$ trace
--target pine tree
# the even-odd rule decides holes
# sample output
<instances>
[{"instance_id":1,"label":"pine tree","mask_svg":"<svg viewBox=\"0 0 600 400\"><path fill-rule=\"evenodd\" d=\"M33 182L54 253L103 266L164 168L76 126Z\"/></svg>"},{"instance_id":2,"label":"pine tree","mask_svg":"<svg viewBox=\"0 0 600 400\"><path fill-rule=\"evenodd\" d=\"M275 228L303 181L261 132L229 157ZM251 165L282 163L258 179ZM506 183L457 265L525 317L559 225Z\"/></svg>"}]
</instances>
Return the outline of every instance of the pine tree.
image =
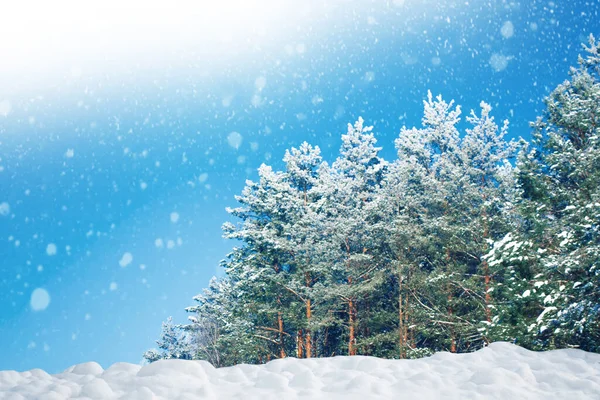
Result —
<instances>
[{"instance_id":1,"label":"pine tree","mask_svg":"<svg viewBox=\"0 0 600 400\"><path fill-rule=\"evenodd\" d=\"M224 223L224 236L239 242L222 263L226 278L212 280L207 289L194 298L189 325L174 325L170 319L164 323L158 350L147 351L144 356L150 362L165 358L205 359L217 366L264 362L293 355L299 358L361 354L392 358L417 358L442 350L467 353L492 340L510 340L535 350L570 346L600 352L600 299L598 263L600 256L600 47L592 37L569 80L558 86L546 100L547 110L533 125L533 144L506 142L507 121L499 128L491 115L491 107L484 102L465 119L469 126L463 134L458 130L461 108L428 93L421 128L403 128L395 143L399 158L390 164L381 158L373 132L360 117L343 136L339 156L331 165L322 160L319 148L305 143L284 153L285 171L275 171L265 164L258 169L258 182L248 181L237 200L239 207L227 209L237 223ZM511 162L520 146L515 165Z\"/></svg>"},{"instance_id":2,"label":"pine tree","mask_svg":"<svg viewBox=\"0 0 600 400\"><path fill-rule=\"evenodd\" d=\"M153 362L162 359L191 359L193 358L190 346L190 338L181 328L174 324L170 316L162 325L162 330L161 335L157 343L159 350L153 349L144 353L144 358L149 362Z\"/></svg>"},{"instance_id":3,"label":"pine tree","mask_svg":"<svg viewBox=\"0 0 600 400\"><path fill-rule=\"evenodd\" d=\"M290 335L285 330L285 311L291 300L288 292L284 288L288 276L290 261L292 257L290 242L286 232L294 214L295 203L287 201L290 189L284 173L273 171L271 167L263 165L259 168L259 182L248 181L241 196L236 196L236 200L243 206L227 210L242 221L237 227L232 224L224 224L225 238L243 240L244 247L239 254L244 256L229 271L239 274L238 283L244 287L248 304L254 305L251 315L255 316L255 330L254 337L264 340L272 351L264 356L284 358L288 353L286 346L286 336Z\"/></svg>"},{"instance_id":4,"label":"pine tree","mask_svg":"<svg viewBox=\"0 0 600 400\"><path fill-rule=\"evenodd\" d=\"M403 129L396 142L398 158L387 179L389 190L385 200L395 217L388 236L393 242L391 246L395 254L398 285L399 345L400 357L406 357L408 350L417 347L466 351L481 345L482 338L477 329L477 321L489 318L491 272L482 257L488 250L488 241L508 231L507 215L508 205L514 198L513 171L509 162L515 146L505 141L506 125L500 131L490 115L491 106L481 102L481 116L472 112L467 121L473 125L462 139L456 126L460 119L460 109L438 97L434 100L430 92L424 106L423 129ZM417 344L414 339L416 332L408 332L408 326L418 326Z\"/></svg>"},{"instance_id":5,"label":"pine tree","mask_svg":"<svg viewBox=\"0 0 600 400\"><path fill-rule=\"evenodd\" d=\"M600 218L600 86L599 77L600 67L599 46L591 36L589 46L584 46L588 56L579 58L579 66L570 70L570 79L559 85L546 100L546 113L532 125L534 132L534 148L520 159L520 182L524 198L520 213L525 222L508 240L496 244L488 259L505 267L508 290L516 295L516 301L507 301L500 311L497 327L500 334L512 333L532 348L546 348L574 346L597 352L600 335L600 297L598 287L598 261L600 255L598 225ZM509 327L516 319L519 326L527 326L527 331L515 331ZM528 304L524 312L516 308L524 301ZM525 259L529 265L522 265Z\"/></svg>"},{"instance_id":6,"label":"pine tree","mask_svg":"<svg viewBox=\"0 0 600 400\"><path fill-rule=\"evenodd\" d=\"M322 163L320 149L305 142L297 149L293 148L286 152L283 160L286 164L286 180L289 185L289 192L285 201L294 205L293 212L286 233L290 242L292 258L288 269L289 277L286 288L296 299L304 310L304 315L296 317L296 356L310 358L317 355L317 349L314 345L317 325L313 319L314 307L320 303L315 301L314 285L323 279L323 272L318 261L320 255L317 251L319 242L323 239L321 230L319 230L320 220L318 216L318 202L321 198L318 188L320 176L319 169Z\"/></svg>"},{"instance_id":7,"label":"pine tree","mask_svg":"<svg viewBox=\"0 0 600 400\"><path fill-rule=\"evenodd\" d=\"M349 124L347 133L342 136L340 155L332 165L329 177L321 182L325 184L323 191L327 203L324 211L327 219L326 231L330 248L329 256L331 265L328 280L328 295L341 300L346 309L347 355L356 355L358 351L357 345L358 331L365 322L360 314L361 311L368 314L369 310L369 294L380 278L381 267L375 259L380 243L372 233L371 227L374 219L372 203L383 180L387 164L378 154L381 148L376 146L376 140L372 132L372 127L366 127L362 118L359 118L354 125ZM365 331L364 335L370 334Z\"/></svg>"},{"instance_id":8,"label":"pine tree","mask_svg":"<svg viewBox=\"0 0 600 400\"><path fill-rule=\"evenodd\" d=\"M233 306L234 298L231 292L230 278L220 279L213 277L210 281L208 287L192 299L198 304L186 308L186 312L194 314L188 317L190 323L181 327L190 334L191 345L193 352L193 359L199 359L208 361L216 367L228 365L227 355L234 353L227 348L226 343L231 336L236 337L241 333L231 329L232 323L235 319Z\"/></svg>"}]
</instances>

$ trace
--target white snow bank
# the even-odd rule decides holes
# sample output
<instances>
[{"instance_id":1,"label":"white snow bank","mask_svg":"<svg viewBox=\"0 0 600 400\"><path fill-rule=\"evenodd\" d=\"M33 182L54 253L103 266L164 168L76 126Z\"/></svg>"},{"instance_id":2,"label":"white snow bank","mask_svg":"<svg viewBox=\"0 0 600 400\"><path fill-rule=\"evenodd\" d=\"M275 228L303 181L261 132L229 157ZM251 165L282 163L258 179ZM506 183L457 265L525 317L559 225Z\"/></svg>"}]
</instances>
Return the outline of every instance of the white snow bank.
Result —
<instances>
[{"instance_id":1,"label":"white snow bank","mask_svg":"<svg viewBox=\"0 0 600 400\"><path fill-rule=\"evenodd\" d=\"M511 399L600 399L600 355L576 350L561 350L539 353L531 352L507 343L495 343L487 348L471 354L459 354L439 353L429 358L417 360L387 360L362 356L299 360L292 358L273 361L261 366L245 365L216 369L204 361L163 360L143 367L120 362L104 370L96 363L79 364L55 376L38 369L20 373L13 371L0 372L0 399L125 399L132 400L169 399L178 400L201 399L361 399Z\"/></svg>"}]
</instances>

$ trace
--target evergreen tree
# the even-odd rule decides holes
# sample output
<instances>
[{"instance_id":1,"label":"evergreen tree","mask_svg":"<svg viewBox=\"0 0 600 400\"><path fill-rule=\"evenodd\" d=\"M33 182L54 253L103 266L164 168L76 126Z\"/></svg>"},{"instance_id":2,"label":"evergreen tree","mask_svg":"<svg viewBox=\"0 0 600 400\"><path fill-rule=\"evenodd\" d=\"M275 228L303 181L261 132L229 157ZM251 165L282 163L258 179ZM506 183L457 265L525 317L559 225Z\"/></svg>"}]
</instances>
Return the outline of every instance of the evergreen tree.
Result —
<instances>
[{"instance_id":1,"label":"evergreen tree","mask_svg":"<svg viewBox=\"0 0 600 400\"><path fill-rule=\"evenodd\" d=\"M515 146L505 141L506 123L500 131L490 115L491 106L481 102L481 115L472 114L466 119L472 126L461 139L457 126L461 110L439 97L434 100L429 92L424 108L423 129L403 129L397 141L398 159L387 178L387 195L382 196L394 219L387 237L391 239L397 271L400 356L407 357L407 350L422 347L455 351L467 351L482 345L482 337L477 330L477 321L490 319L491 295L489 289L492 274L482 257L487 251L488 241L508 231L507 211L515 196L512 167L509 162ZM418 327L419 335L409 331L408 326Z\"/></svg>"},{"instance_id":2,"label":"evergreen tree","mask_svg":"<svg viewBox=\"0 0 600 400\"><path fill-rule=\"evenodd\" d=\"M323 278L322 265L318 262L320 255L318 251L319 243L323 240L322 232L319 228L321 223L318 213L318 203L322 196L319 191L320 168L322 161L319 148L305 142L298 148L293 148L286 152L283 160L286 164L286 180L289 185L288 197L284 200L293 206L290 219L286 232L290 246L291 259L288 265L288 281L280 284L293 295L296 304L300 305L299 314L295 317L296 327L296 356L310 358L317 355L318 348L315 348L316 336L319 325L313 317L315 306L319 307L322 302L316 296L314 288Z\"/></svg>"},{"instance_id":3,"label":"evergreen tree","mask_svg":"<svg viewBox=\"0 0 600 400\"><path fill-rule=\"evenodd\" d=\"M600 84L599 79L600 67L599 46L591 36L588 46L584 46L588 56L579 58L579 66L570 70L570 79L559 85L545 101L547 108L543 116L534 123L534 148L528 153L522 155L520 163L520 183L523 191L522 218L526 221L511 236L496 244L488 259L505 267L506 299L498 314L497 331L500 339L512 334L514 340L535 348L547 348L573 346L597 352L600 338L600 293L598 289L600 245L599 225L600 215ZM516 324L522 328L516 331L510 326ZM519 308L524 302L528 306Z\"/></svg>"},{"instance_id":4,"label":"evergreen tree","mask_svg":"<svg viewBox=\"0 0 600 400\"><path fill-rule=\"evenodd\" d=\"M600 293L598 289L600 249L600 47L591 37L586 58L581 57L569 80L558 86L546 100L547 110L533 125L533 144L506 142L507 121L500 128L491 116L491 107L484 102L465 119L469 126L462 135L458 128L461 108L428 93L421 128L403 128L395 143L399 158L390 164L380 157L375 136L360 117L343 136L339 156L331 165L322 160L319 148L305 143L284 153L285 171L275 171L265 164L258 169L258 182L249 181L236 199L240 206L227 210L238 221L224 224L224 237L240 242L222 262L226 278L213 280L188 309L190 324L174 326L170 319L164 323L158 350L147 351L144 356L150 362L163 358L205 359L217 366L264 362L293 355L299 358L361 354L392 358L417 358L442 350L470 352L493 340L511 340L534 350L571 346L600 352ZM515 166L511 162L520 146Z\"/></svg>"},{"instance_id":5,"label":"evergreen tree","mask_svg":"<svg viewBox=\"0 0 600 400\"><path fill-rule=\"evenodd\" d=\"M248 181L241 195L235 198L243 206L227 210L242 221L237 227L232 224L224 224L225 238L243 240L244 246L238 252L236 260L228 267L229 273L237 275L236 280L244 295L245 307L252 307L249 315L254 317L254 331L253 336L266 342L266 348L271 350L260 357L284 357L289 353L286 349L286 336L290 335L285 330L285 313L291 300L289 292L284 289L292 256L290 242L287 235L288 225L293 222L295 204L288 201L289 195L289 186L284 172L274 172L270 166L262 165L259 169L259 182Z\"/></svg>"},{"instance_id":6,"label":"evergreen tree","mask_svg":"<svg viewBox=\"0 0 600 400\"><path fill-rule=\"evenodd\" d=\"M169 317L162 325L162 330L160 338L156 342L160 350L153 349L144 353L144 358L149 362L153 362L162 359L191 359L193 358L190 346L190 337L172 322L172 317Z\"/></svg>"},{"instance_id":7,"label":"evergreen tree","mask_svg":"<svg viewBox=\"0 0 600 400\"><path fill-rule=\"evenodd\" d=\"M346 309L347 355L357 355L357 338L360 330L364 337L370 335L367 322L370 311L369 296L380 280L382 267L376 257L382 241L373 234L372 225L378 218L374 213L373 202L383 180L387 164L378 154L381 148L376 146L376 140L372 132L372 127L364 126L364 121L360 116L354 125L349 124L347 132L342 138L341 154L332 165L328 179L321 182L326 185L323 190L327 203L325 214L329 251L330 272L328 278L328 295L341 301ZM369 352L363 348L362 353Z\"/></svg>"}]
</instances>

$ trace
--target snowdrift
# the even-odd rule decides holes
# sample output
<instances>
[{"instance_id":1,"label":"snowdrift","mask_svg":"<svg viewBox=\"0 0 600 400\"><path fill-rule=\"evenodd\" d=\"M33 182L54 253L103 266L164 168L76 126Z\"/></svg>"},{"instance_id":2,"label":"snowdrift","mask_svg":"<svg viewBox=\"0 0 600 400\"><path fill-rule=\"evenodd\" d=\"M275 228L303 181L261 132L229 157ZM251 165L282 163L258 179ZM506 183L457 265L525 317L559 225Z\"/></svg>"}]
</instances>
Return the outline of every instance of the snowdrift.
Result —
<instances>
[{"instance_id":1,"label":"snowdrift","mask_svg":"<svg viewBox=\"0 0 600 400\"><path fill-rule=\"evenodd\" d=\"M50 375L40 369L24 372L6 371L0 372L0 399L125 399L132 400L171 399L175 400L204 399L361 399L511 399L600 399L600 355L576 350L560 350L537 353L506 343L495 343L486 348L471 354L438 353L431 357L418 360L387 360L362 356L299 360L292 358L273 361L261 366L245 365L216 369L204 361L163 360L146 366L118 363L105 370L93 362L74 366L59 374Z\"/></svg>"}]
</instances>

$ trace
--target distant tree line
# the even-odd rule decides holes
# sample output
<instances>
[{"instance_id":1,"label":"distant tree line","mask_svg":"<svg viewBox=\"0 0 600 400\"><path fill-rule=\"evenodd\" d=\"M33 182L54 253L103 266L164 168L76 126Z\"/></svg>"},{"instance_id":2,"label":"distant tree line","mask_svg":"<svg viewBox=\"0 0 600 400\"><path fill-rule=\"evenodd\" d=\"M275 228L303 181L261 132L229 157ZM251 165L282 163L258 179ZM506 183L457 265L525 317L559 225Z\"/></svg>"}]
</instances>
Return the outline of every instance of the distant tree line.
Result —
<instances>
[{"instance_id":1,"label":"distant tree line","mask_svg":"<svg viewBox=\"0 0 600 400\"><path fill-rule=\"evenodd\" d=\"M508 123L496 124L486 103L466 117L469 129L459 132L460 107L428 93L421 128L403 128L395 142L398 158L391 163L381 158L371 127L365 126L361 118L343 135L339 157L332 164L322 161L319 148L305 143L286 152L284 172L262 164L257 182L248 181L241 195L235 197L240 206L227 210L239 223L224 223L224 236L240 243L222 262L225 277L211 280L208 288L194 298L196 304L185 310L191 314L188 325L177 325L166 321L157 349L144 353L149 362L164 358L204 359L217 366L263 362L288 356L303 358L361 354L389 358L418 358L438 351L471 352L495 340L509 341L534 350L573 347L600 353L600 46L591 36L585 55L570 72L570 79L557 86L545 100L545 113L532 124L533 141L506 141Z\"/></svg>"}]
</instances>

